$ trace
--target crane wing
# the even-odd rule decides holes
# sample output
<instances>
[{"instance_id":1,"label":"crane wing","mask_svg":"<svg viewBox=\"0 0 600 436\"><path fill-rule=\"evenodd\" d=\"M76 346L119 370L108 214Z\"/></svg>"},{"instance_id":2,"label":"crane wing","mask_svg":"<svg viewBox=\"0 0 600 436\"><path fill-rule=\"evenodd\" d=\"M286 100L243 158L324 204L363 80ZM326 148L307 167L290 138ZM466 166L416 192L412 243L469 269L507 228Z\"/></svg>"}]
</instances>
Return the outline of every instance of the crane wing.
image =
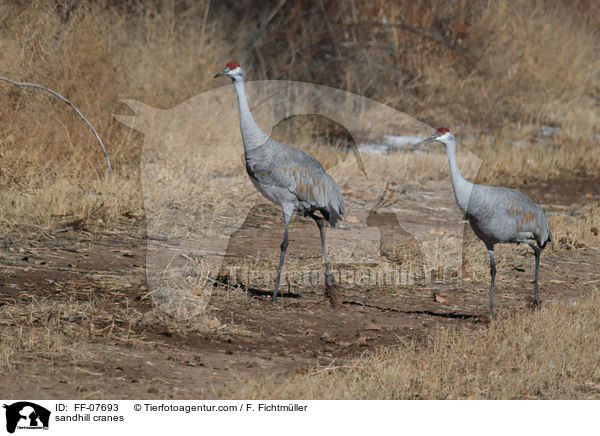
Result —
<instances>
[{"instance_id":1,"label":"crane wing","mask_svg":"<svg viewBox=\"0 0 600 436\"><path fill-rule=\"evenodd\" d=\"M334 227L337 220L345 214L345 209L343 197L336 183L330 175L325 172L322 168L314 169L292 165L286 167L282 167L282 178L288 182L288 187L289 191L295 194L299 201L300 205L305 211L316 210L320 210L331 226Z\"/></svg>"},{"instance_id":2,"label":"crane wing","mask_svg":"<svg viewBox=\"0 0 600 436\"><path fill-rule=\"evenodd\" d=\"M303 211L316 210L321 210L330 224L334 225L336 220L345 214L344 200L338 186L332 177L328 175L319 162L311 155L293 147L271 140L269 146L250 154L246 154L246 166L249 175L261 184L276 186L288 190L296 196Z\"/></svg>"},{"instance_id":3,"label":"crane wing","mask_svg":"<svg viewBox=\"0 0 600 436\"><path fill-rule=\"evenodd\" d=\"M490 196L494 205L503 207L505 216L509 217L514 223L514 227L516 234L530 234L533 238L537 240L539 245L543 247L547 241L552 240L552 236L550 228L545 212L542 207L536 203L526 195L521 192L512 189L493 187L489 187L495 195Z\"/></svg>"},{"instance_id":4,"label":"crane wing","mask_svg":"<svg viewBox=\"0 0 600 436\"><path fill-rule=\"evenodd\" d=\"M526 195L518 191L510 189L506 189L504 192L508 200L504 204L506 209L506 213L510 215L515 220L516 226L516 230L522 232L534 232L539 226L538 220L541 210L541 208Z\"/></svg>"}]
</instances>

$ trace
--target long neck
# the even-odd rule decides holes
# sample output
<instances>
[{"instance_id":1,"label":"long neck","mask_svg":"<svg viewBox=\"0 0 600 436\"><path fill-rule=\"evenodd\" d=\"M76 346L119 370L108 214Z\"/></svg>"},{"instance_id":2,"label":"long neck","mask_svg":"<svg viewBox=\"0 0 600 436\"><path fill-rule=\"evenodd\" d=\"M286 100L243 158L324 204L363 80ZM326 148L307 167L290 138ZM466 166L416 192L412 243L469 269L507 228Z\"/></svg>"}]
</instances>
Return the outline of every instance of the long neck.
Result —
<instances>
[{"instance_id":1,"label":"long neck","mask_svg":"<svg viewBox=\"0 0 600 436\"><path fill-rule=\"evenodd\" d=\"M450 168L452 183L456 201L458 206L462 212L467 212L473 184L463 178L458 167L456 157L456 144L445 144L446 152Z\"/></svg>"},{"instance_id":2,"label":"long neck","mask_svg":"<svg viewBox=\"0 0 600 436\"><path fill-rule=\"evenodd\" d=\"M233 83L238 99L240 115L240 127L245 150L246 151L264 144L269 138L260 128L253 119L246 97L244 83L243 79L236 79Z\"/></svg>"}]
</instances>

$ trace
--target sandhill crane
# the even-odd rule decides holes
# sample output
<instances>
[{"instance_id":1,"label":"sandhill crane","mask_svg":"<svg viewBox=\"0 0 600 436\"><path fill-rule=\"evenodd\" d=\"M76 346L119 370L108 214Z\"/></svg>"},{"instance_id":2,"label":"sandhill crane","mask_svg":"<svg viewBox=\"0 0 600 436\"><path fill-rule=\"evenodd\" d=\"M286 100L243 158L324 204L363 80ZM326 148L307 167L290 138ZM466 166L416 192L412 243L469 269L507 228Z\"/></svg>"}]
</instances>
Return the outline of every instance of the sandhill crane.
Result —
<instances>
[{"instance_id":1,"label":"sandhill crane","mask_svg":"<svg viewBox=\"0 0 600 436\"><path fill-rule=\"evenodd\" d=\"M229 236L226 251L216 277L217 281L230 284L239 283L243 276L236 271L239 267L239 258L249 256L257 258L266 250L279 248L276 234L283 231L283 223L273 222L273 217L279 216L280 211L273 203L267 204L255 204L247 213L243 223ZM297 114L286 117L273 126L270 136L282 141L282 137L287 139L283 142L295 141L294 133L310 125L309 137L315 153L324 151L323 155L326 159L319 159L321 164L326 171L340 162L344 162L353 153L359 168L364 174L364 169L357 145L352 136L345 127L331 119L322 115L310 114ZM297 248L296 254L304 257L318 254L320 243L319 235L307 235L303 232L296 234L296 241L303 242L295 248L293 227L290 231L289 250Z\"/></svg>"},{"instance_id":2,"label":"sandhill crane","mask_svg":"<svg viewBox=\"0 0 600 436\"><path fill-rule=\"evenodd\" d=\"M245 94L244 73L238 62L229 62L221 72L217 73L214 77L227 76L231 78L238 98L241 131L243 142L247 173L256 189L264 195L267 199L281 207L285 224L284 238L281 245L280 260L272 300L276 301L282 268L288 244L288 232L289 222L294 211L299 211L315 220L320 232L326 274L325 281L331 303L335 305L335 295L332 288L334 283L328 264L323 223L323 217L332 228L345 213L344 201L338 186L331 176L324 170L319 161L309 154L293 147L280 143L263 132L253 119ZM322 217L315 214L318 210Z\"/></svg>"},{"instance_id":3,"label":"sandhill crane","mask_svg":"<svg viewBox=\"0 0 600 436\"><path fill-rule=\"evenodd\" d=\"M526 195L518 191L506 188L474 184L464 179L461 174L456 161L456 140L452 132L446 126L437 129L435 134L414 146L433 141L438 141L444 143L450 168L452 184L457 205L466 216L475 233L485 244L489 252L491 281L490 288L490 318L493 318L493 308L494 286L496 271L494 256L494 245L498 243L526 243L534 250L535 258L535 287L534 304L538 306L538 282L540 255L548 241L553 241L551 230L543 208L534 202ZM532 240L536 241L537 247Z\"/></svg>"}]
</instances>

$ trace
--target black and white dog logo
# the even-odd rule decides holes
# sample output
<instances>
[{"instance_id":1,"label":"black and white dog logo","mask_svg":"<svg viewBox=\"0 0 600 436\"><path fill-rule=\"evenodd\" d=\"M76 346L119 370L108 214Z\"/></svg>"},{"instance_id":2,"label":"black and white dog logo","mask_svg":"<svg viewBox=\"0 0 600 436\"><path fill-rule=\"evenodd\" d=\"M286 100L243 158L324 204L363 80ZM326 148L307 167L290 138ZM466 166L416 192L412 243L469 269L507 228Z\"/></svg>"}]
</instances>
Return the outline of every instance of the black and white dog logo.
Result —
<instances>
[{"instance_id":1,"label":"black and white dog logo","mask_svg":"<svg viewBox=\"0 0 600 436\"><path fill-rule=\"evenodd\" d=\"M6 410L6 428L9 433L14 433L17 428L22 429L48 429L50 416L51 412L45 408L34 403L22 401L3 406Z\"/></svg>"}]
</instances>

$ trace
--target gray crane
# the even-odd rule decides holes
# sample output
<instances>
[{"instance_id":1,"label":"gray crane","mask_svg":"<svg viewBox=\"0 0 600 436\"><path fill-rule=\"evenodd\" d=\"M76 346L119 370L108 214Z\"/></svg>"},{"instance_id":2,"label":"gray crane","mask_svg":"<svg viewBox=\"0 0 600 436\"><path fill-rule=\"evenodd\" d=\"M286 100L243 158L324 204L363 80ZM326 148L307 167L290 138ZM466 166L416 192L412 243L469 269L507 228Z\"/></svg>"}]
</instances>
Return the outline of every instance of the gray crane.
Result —
<instances>
[{"instance_id":1,"label":"gray crane","mask_svg":"<svg viewBox=\"0 0 600 436\"><path fill-rule=\"evenodd\" d=\"M459 208L466 216L474 232L485 244L489 252L491 281L490 288L490 318L493 318L493 308L494 286L496 271L494 256L494 245L498 243L526 243L534 250L535 258L535 287L534 304L538 306L538 287L539 265L541 253L549 240L554 245L551 230L543 208L534 202L526 195L518 191L506 188L474 184L464 179L461 174L456 161L456 140L454 134L446 127L437 128L436 133L415 146L432 141L438 141L444 144L450 168L452 183L456 201Z\"/></svg>"},{"instance_id":2,"label":"gray crane","mask_svg":"<svg viewBox=\"0 0 600 436\"><path fill-rule=\"evenodd\" d=\"M334 180L323 168L317 159L305 152L275 140L262 131L253 118L245 94L244 73L238 62L229 62L221 72L217 73L214 77L227 76L232 79L239 103L240 125L244 148L247 173L256 189L264 195L267 199L281 207L285 224L284 238L281 247L280 260L272 300L276 301L282 268L288 244L288 234L289 222L294 212L299 211L315 220L320 232L326 274L325 278L326 288L331 302L335 305L335 296L333 292L334 280L330 272L327 258L323 219L333 228L338 220L345 215L344 201L339 188ZM318 211L322 216L316 215Z\"/></svg>"}]
</instances>

